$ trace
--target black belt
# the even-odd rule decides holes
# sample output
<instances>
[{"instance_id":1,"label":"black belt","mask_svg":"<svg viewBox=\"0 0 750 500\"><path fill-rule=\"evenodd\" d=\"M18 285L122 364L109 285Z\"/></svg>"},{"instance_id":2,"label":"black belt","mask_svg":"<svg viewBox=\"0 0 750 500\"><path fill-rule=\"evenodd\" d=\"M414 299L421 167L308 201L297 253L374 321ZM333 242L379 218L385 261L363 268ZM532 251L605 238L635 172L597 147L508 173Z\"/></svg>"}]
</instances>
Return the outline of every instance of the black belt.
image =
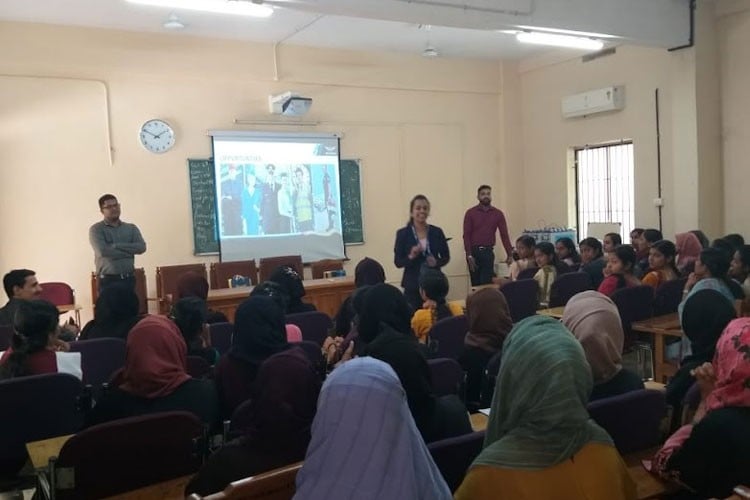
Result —
<instances>
[{"instance_id":1,"label":"black belt","mask_svg":"<svg viewBox=\"0 0 750 500\"><path fill-rule=\"evenodd\" d=\"M481 251L489 251L493 250L494 247L492 246L475 246L472 248Z\"/></svg>"},{"instance_id":2,"label":"black belt","mask_svg":"<svg viewBox=\"0 0 750 500\"><path fill-rule=\"evenodd\" d=\"M134 277L134 273L123 273L121 274L102 274L98 277L103 278L115 278L123 280L129 278Z\"/></svg>"}]
</instances>

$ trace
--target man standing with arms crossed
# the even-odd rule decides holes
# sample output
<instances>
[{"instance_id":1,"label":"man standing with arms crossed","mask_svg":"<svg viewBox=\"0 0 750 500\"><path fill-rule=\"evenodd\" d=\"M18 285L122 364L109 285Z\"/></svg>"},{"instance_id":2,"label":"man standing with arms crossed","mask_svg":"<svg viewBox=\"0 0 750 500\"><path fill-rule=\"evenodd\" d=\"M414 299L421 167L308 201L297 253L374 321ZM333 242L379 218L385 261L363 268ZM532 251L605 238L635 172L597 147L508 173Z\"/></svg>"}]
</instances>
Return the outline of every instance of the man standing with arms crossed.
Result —
<instances>
[{"instance_id":1,"label":"man standing with arms crossed","mask_svg":"<svg viewBox=\"0 0 750 500\"><path fill-rule=\"evenodd\" d=\"M467 210L464 217L463 236L467 262L470 273L472 286L476 286L491 283L494 276L494 246L496 239L495 232L499 230L503 245L507 255L506 261L509 265L512 261L512 254L513 248L510 241L505 217L502 211L491 205L491 187L487 185L481 185L477 191L478 205Z\"/></svg>"},{"instance_id":2,"label":"man standing with arms crossed","mask_svg":"<svg viewBox=\"0 0 750 500\"><path fill-rule=\"evenodd\" d=\"M99 208L105 219L91 226L89 232L89 239L95 253L95 263L100 292L107 286L117 283L123 283L135 290L134 256L146 252L146 244L139 230L135 224L120 221L121 207L116 197L111 194L105 194L99 198Z\"/></svg>"}]
</instances>

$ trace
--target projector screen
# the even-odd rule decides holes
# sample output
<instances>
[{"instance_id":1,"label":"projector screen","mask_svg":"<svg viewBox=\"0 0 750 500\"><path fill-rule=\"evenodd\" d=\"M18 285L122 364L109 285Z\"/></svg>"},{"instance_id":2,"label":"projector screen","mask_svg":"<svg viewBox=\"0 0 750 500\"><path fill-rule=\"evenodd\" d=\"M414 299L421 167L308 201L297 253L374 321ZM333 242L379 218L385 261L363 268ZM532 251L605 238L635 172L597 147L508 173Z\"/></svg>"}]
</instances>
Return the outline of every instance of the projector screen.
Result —
<instances>
[{"instance_id":1,"label":"projector screen","mask_svg":"<svg viewBox=\"0 0 750 500\"><path fill-rule=\"evenodd\" d=\"M345 259L340 206L339 158L339 139L335 135L266 133L229 131L212 131L217 197L220 251L222 261L236 261L283 255L301 255L304 263L323 259Z\"/></svg>"}]
</instances>

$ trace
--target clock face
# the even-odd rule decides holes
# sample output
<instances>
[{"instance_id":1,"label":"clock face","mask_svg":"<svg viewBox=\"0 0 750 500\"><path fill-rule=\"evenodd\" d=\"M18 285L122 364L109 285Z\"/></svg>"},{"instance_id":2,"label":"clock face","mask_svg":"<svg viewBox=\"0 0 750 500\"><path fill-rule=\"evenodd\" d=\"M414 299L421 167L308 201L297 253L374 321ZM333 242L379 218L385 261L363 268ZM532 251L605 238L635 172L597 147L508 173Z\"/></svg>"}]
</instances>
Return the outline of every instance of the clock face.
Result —
<instances>
[{"instance_id":1,"label":"clock face","mask_svg":"<svg viewBox=\"0 0 750 500\"><path fill-rule=\"evenodd\" d=\"M175 143L175 135L173 130L168 123L162 120L154 119L146 122L141 126L139 137L140 141L144 148L153 153L163 153L171 149Z\"/></svg>"}]
</instances>

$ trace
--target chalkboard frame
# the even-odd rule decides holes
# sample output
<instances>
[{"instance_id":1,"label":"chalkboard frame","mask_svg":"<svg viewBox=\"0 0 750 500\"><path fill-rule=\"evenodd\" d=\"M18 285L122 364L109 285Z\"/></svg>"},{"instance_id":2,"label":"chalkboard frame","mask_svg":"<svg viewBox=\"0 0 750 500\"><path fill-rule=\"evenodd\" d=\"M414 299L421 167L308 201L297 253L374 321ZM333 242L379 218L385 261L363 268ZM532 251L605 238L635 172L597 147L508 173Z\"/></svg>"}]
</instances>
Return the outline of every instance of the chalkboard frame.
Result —
<instances>
[{"instance_id":1,"label":"chalkboard frame","mask_svg":"<svg viewBox=\"0 0 750 500\"><path fill-rule=\"evenodd\" d=\"M193 237L194 255L199 256L205 256L220 255L220 241L218 237L218 220L217 216L218 212L216 205L216 195L215 176L214 171L215 167L213 158L190 158L187 160L188 166L188 180L190 196L190 209ZM214 224L214 233L216 237L215 249L203 249L196 230L195 215L195 208L194 190L192 180L192 169L201 167L205 168L205 163L210 163L210 177L213 188L211 195L213 199L211 203L213 206ZM213 247L212 241L207 243Z\"/></svg>"},{"instance_id":2,"label":"chalkboard frame","mask_svg":"<svg viewBox=\"0 0 750 500\"><path fill-rule=\"evenodd\" d=\"M220 255L220 248L221 242L218 236L218 208L216 205L216 188L214 171L215 167L213 157L209 158L191 158L187 160L188 166L188 179L191 208L190 209L193 237L193 244L194 248L193 253L196 256L207 256ZM198 239L198 235L196 231L195 216L195 208L194 191L191 179L191 172L193 168L197 168L201 163L204 167L208 161L211 165L211 176L213 188L212 194L213 200L214 226L214 230L217 237L216 242L216 249L205 250L201 248L202 244ZM359 210L358 219L362 237L352 241L347 241L347 235L344 231L343 199L339 202L342 209L342 235L344 246L351 246L364 245L365 241L364 233L365 234L363 210L362 176L361 163L361 159L340 159L339 164L340 171L343 163L345 163L356 169L358 179L357 194L359 198Z\"/></svg>"},{"instance_id":3,"label":"chalkboard frame","mask_svg":"<svg viewBox=\"0 0 750 500\"><path fill-rule=\"evenodd\" d=\"M340 179L340 183L342 178L341 171L342 167L345 163L352 165L352 167L356 169L358 180L357 192L359 199L359 212L358 217L361 234L361 239L351 241L347 241L347 235L344 229L344 205L343 200L340 200L340 205L342 208L342 236L345 246L356 246L365 244L365 232L363 211L364 203L362 191L362 180L361 159L340 159L339 161ZM343 183L342 181L341 193L343 196Z\"/></svg>"}]
</instances>

